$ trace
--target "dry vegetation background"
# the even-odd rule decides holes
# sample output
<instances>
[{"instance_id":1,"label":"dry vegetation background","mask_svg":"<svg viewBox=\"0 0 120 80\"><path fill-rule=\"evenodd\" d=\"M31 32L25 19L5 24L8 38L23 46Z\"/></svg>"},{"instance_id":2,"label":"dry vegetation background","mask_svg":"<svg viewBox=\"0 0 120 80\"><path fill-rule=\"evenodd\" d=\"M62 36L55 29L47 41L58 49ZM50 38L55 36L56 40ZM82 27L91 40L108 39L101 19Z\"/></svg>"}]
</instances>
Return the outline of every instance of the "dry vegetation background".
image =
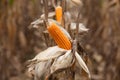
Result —
<instances>
[{"instance_id":1,"label":"dry vegetation background","mask_svg":"<svg viewBox=\"0 0 120 80\"><path fill-rule=\"evenodd\" d=\"M26 60L33 58L37 53L46 48L46 47L44 43L44 39L41 32L42 30L35 29L31 29L31 27L29 26L31 22L37 19L42 14L43 10L43 4L40 4L41 0L0 0L0 80L31 80L31 79L26 73L25 68L25 64ZM83 17L83 21L90 30L88 34L83 37L82 44L88 53L90 61L90 63L88 66L92 75L92 80L120 80L120 0L83 0L84 5L83 6L83 11L82 13Z\"/></svg>"}]
</instances>

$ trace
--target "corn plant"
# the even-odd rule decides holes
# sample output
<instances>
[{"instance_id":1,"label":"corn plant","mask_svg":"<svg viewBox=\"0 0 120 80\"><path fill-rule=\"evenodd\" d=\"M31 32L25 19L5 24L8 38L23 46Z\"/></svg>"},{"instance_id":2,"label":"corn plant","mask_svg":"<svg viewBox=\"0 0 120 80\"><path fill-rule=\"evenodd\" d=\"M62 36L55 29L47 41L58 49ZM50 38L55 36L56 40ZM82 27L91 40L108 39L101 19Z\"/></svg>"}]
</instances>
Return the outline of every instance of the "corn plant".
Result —
<instances>
[{"instance_id":1,"label":"corn plant","mask_svg":"<svg viewBox=\"0 0 120 80\"><path fill-rule=\"evenodd\" d=\"M87 76L90 80L91 76L89 70L85 62L87 62L87 58L86 59L82 59L85 58L81 55L85 55L87 57L86 53L85 51L79 43L79 35L82 35L88 31L88 29L81 23L80 22L80 7L82 7L78 5L82 5L80 1L79 3L79 0L71 0L71 2L63 0L61 1L56 2L56 5L54 0L51 2L54 6L55 9L56 10L51 13L49 13L47 0L43 0L44 6L44 12L46 12L42 15L41 15L40 19L37 20L31 23L34 27L39 27L39 24L43 24L45 28L45 32L44 30L43 32L45 39L46 44L48 47L47 49L41 52L32 59L28 61L29 65L28 66L28 71L33 75L35 80L39 80L43 78L46 80L58 80L62 79L67 80L75 80L75 71L76 63L78 63L81 68L87 73ZM68 12L65 9L67 5L64 3L69 3L67 2L74 4L74 5L79 7L79 10L75 22L69 21L71 22L66 21L67 18L71 19L72 15ZM50 42L51 37L54 42L54 44L50 43L51 45L47 44ZM52 18L50 18L54 16L56 17L56 19ZM75 6L71 6L69 9L74 7ZM72 36L69 34L73 34L73 35ZM65 76L60 76L63 75ZM65 15L66 13L66 17ZM76 33L74 34L72 33Z\"/></svg>"}]
</instances>

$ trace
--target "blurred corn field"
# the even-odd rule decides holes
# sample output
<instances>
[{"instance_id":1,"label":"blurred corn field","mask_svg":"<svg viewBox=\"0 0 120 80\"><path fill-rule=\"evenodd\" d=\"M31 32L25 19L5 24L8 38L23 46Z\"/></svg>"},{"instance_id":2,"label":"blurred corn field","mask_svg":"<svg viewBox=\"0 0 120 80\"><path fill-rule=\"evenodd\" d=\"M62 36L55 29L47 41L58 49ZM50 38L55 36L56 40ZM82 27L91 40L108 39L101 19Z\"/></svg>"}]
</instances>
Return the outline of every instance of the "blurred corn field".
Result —
<instances>
[{"instance_id":1,"label":"blurred corn field","mask_svg":"<svg viewBox=\"0 0 120 80\"><path fill-rule=\"evenodd\" d=\"M29 59L33 58L36 54L42 50L46 49L47 47L45 44L43 35L42 30L43 32L44 28L42 29L31 28L30 23L40 17L44 10L43 9L44 5L42 0L0 0L0 80L32 80L31 76L27 74L25 67L25 62ZM90 29L87 35L84 36L81 43L83 45L89 56L89 68L92 76L92 80L119 80L120 78L120 26L120 0L83 0L83 5L81 14L82 16L82 22ZM81 76L79 76L79 70L76 70L77 74L76 75L76 80L80 80ZM54 10L53 5L52 7L50 2L49 5L49 10L52 11ZM73 16L77 14L73 12ZM70 6L69 4L68 7Z\"/></svg>"}]
</instances>

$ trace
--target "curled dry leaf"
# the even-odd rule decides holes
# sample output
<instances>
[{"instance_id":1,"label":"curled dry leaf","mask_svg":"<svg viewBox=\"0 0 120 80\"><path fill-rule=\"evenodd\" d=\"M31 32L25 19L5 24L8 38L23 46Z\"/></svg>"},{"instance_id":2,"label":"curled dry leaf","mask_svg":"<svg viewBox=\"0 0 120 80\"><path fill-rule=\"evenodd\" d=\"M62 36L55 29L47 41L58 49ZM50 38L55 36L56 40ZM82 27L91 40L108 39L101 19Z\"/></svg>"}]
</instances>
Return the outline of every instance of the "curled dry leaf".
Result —
<instances>
[{"instance_id":1,"label":"curled dry leaf","mask_svg":"<svg viewBox=\"0 0 120 80\"><path fill-rule=\"evenodd\" d=\"M63 54L63 52L67 51L67 50L60 48L57 46L53 46L55 47L50 47L47 49L41 52L37 55L35 56L36 57L29 61L35 61L38 60L36 61L42 60L40 61L50 59L54 57L54 58L59 56Z\"/></svg>"},{"instance_id":2,"label":"curled dry leaf","mask_svg":"<svg viewBox=\"0 0 120 80\"><path fill-rule=\"evenodd\" d=\"M89 70L87 66L81 57L76 51L75 54L77 60L79 64L83 69L83 71L84 69L87 74L88 72L88 77L91 78L91 76Z\"/></svg>"},{"instance_id":3,"label":"curled dry leaf","mask_svg":"<svg viewBox=\"0 0 120 80\"><path fill-rule=\"evenodd\" d=\"M53 18L55 16L55 12L49 12L48 14L48 18ZM42 14L41 17L41 19L45 19L45 14Z\"/></svg>"},{"instance_id":4,"label":"curled dry leaf","mask_svg":"<svg viewBox=\"0 0 120 80\"><path fill-rule=\"evenodd\" d=\"M42 19L38 19L34 21L31 23L31 26L34 28L38 28L40 23L41 25L43 22L43 20Z\"/></svg>"},{"instance_id":5,"label":"curled dry leaf","mask_svg":"<svg viewBox=\"0 0 120 80\"><path fill-rule=\"evenodd\" d=\"M52 74L53 73L57 70L59 69L66 68L70 66L73 60L73 53L72 55L71 50L68 51L63 55L55 59L55 60L50 69L52 71L50 73Z\"/></svg>"},{"instance_id":6,"label":"curled dry leaf","mask_svg":"<svg viewBox=\"0 0 120 80\"><path fill-rule=\"evenodd\" d=\"M88 32L89 29L84 26L84 24L80 23L79 24L79 33L86 32ZM76 23L71 23L70 28L72 30L76 30Z\"/></svg>"},{"instance_id":7,"label":"curled dry leaf","mask_svg":"<svg viewBox=\"0 0 120 80\"><path fill-rule=\"evenodd\" d=\"M39 19L36 20L31 23L31 24L33 27L34 28L38 28L39 26L39 24L43 24L44 22L43 21L45 18L45 14L42 14ZM48 18L53 18L55 16L55 12L49 12L48 14Z\"/></svg>"},{"instance_id":8,"label":"curled dry leaf","mask_svg":"<svg viewBox=\"0 0 120 80\"><path fill-rule=\"evenodd\" d=\"M30 75L34 75L34 80L39 80L41 76L43 76L49 69L49 68L51 65L52 60L48 60L50 61L39 62L35 64L30 63L32 64L28 67L28 72Z\"/></svg>"},{"instance_id":9,"label":"curled dry leaf","mask_svg":"<svg viewBox=\"0 0 120 80\"><path fill-rule=\"evenodd\" d=\"M36 56L35 55L35 59L34 57L33 59L28 61L29 63L28 68L28 72L36 76L34 77L37 78L37 79L41 77L45 72L47 72L48 69L51 65L52 60L50 60L58 57L64 54L65 54L66 51L69 51L64 49L57 47L59 46L53 46L55 47L51 47L41 52Z\"/></svg>"},{"instance_id":10,"label":"curled dry leaf","mask_svg":"<svg viewBox=\"0 0 120 80\"><path fill-rule=\"evenodd\" d=\"M70 0L77 5L82 5L82 4L81 0Z\"/></svg>"},{"instance_id":11,"label":"curled dry leaf","mask_svg":"<svg viewBox=\"0 0 120 80\"><path fill-rule=\"evenodd\" d=\"M64 54L65 54L66 51L59 51L57 52L53 55L42 57L41 59L37 60L37 62L41 62L46 61L52 59L54 59Z\"/></svg>"},{"instance_id":12,"label":"curled dry leaf","mask_svg":"<svg viewBox=\"0 0 120 80\"><path fill-rule=\"evenodd\" d=\"M34 79L36 80L40 80L42 76L44 76L47 72L49 69L49 68L51 65L52 60L48 60L50 61L41 62L37 63L34 67Z\"/></svg>"},{"instance_id":13,"label":"curled dry leaf","mask_svg":"<svg viewBox=\"0 0 120 80\"><path fill-rule=\"evenodd\" d=\"M43 21L42 19L38 19L34 21L30 24L35 25L37 25L44 22Z\"/></svg>"}]
</instances>

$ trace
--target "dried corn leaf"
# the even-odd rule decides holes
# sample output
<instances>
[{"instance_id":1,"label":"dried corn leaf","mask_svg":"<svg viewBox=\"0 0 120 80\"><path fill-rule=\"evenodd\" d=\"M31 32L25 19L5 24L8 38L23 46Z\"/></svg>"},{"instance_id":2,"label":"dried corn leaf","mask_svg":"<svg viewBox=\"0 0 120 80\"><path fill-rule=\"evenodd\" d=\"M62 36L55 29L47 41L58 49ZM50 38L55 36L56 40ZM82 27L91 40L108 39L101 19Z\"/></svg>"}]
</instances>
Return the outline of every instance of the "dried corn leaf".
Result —
<instances>
[{"instance_id":1,"label":"dried corn leaf","mask_svg":"<svg viewBox=\"0 0 120 80\"><path fill-rule=\"evenodd\" d=\"M31 25L33 25L34 28L38 28L39 23L40 24L43 24L43 20L45 19L45 14L42 14L40 18L32 22ZM50 18L54 16L55 16L55 12L51 12L49 13L48 14L48 18Z\"/></svg>"},{"instance_id":2,"label":"dried corn leaf","mask_svg":"<svg viewBox=\"0 0 120 80\"><path fill-rule=\"evenodd\" d=\"M82 4L81 0L71 0L72 2L78 5L82 5Z\"/></svg>"},{"instance_id":3,"label":"dried corn leaf","mask_svg":"<svg viewBox=\"0 0 120 80\"><path fill-rule=\"evenodd\" d=\"M67 51L66 53L55 60L50 69L51 70L51 74L55 72L56 70L69 67L71 65L73 58L73 53L72 55L71 50Z\"/></svg>"},{"instance_id":4,"label":"dried corn leaf","mask_svg":"<svg viewBox=\"0 0 120 80\"><path fill-rule=\"evenodd\" d=\"M51 65L52 60L51 60L44 62L40 62L35 65L34 68L34 77L36 80L40 80L41 77L46 73L48 73L46 72L50 69L49 68Z\"/></svg>"},{"instance_id":5,"label":"dried corn leaf","mask_svg":"<svg viewBox=\"0 0 120 80\"><path fill-rule=\"evenodd\" d=\"M35 75L35 79L39 79L42 75L46 73L51 65L51 61L53 61L48 59L52 59L60 56L64 54L67 50L62 49L57 46L53 46L55 47L51 47L39 53L36 57L31 60L29 60L28 71L30 73ZM45 62L40 62L43 61Z\"/></svg>"},{"instance_id":6,"label":"dried corn leaf","mask_svg":"<svg viewBox=\"0 0 120 80\"><path fill-rule=\"evenodd\" d=\"M31 60L38 60L44 58L42 57L47 57L55 55L57 52L62 51L67 51L67 50L60 48L57 46L53 46L55 47L50 47L47 49L41 52L36 56L34 56L36 57Z\"/></svg>"},{"instance_id":7,"label":"dried corn leaf","mask_svg":"<svg viewBox=\"0 0 120 80\"><path fill-rule=\"evenodd\" d=\"M42 19L38 19L34 21L30 24L34 25L37 25L43 23L43 20Z\"/></svg>"},{"instance_id":8,"label":"dried corn leaf","mask_svg":"<svg viewBox=\"0 0 120 80\"><path fill-rule=\"evenodd\" d=\"M91 78L91 76L89 70L87 66L81 57L76 51L75 54L75 55L78 62L80 66L84 69L87 74L88 72L88 77Z\"/></svg>"},{"instance_id":9,"label":"dried corn leaf","mask_svg":"<svg viewBox=\"0 0 120 80\"><path fill-rule=\"evenodd\" d=\"M49 69L47 68L51 66L50 62L51 64L51 61L45 61L43 62L39 62L35 64L30 64L32 65L28 66L28 72L30 75L34 75L34 78L38 80L44 73L47 73L45 72Z\"/></svg>"},{"instance_id":10,"label":"dried corn leaf","mask_svg":"<svg viewBox=\"0 0 120 80\"><path fill-rule=\"evenodd\" d=\"M55 16L55 12L49 12L48 14L48 18L51 18ZM42 14L41 17L41 19L45 19L45 14Z\"/></svg>"},{"instance_id":11,"label":"dried corn leaf","mask_svg":"<svg viewBox=\"0 0 120 80\"><path fill-rule=\"evenodd\" d=\"M34 66L32 65L35 65L43 60L44 61L49 60L47 59L52 59L63 54L64 53L58 53L57 55L57 52L61 52L64 51L62 52L67 51L67 50L62 49L57 46L53 46L55 47L50 47L47 49L41 52L37 55L31 60L28 60L27 64L28 62L28 66L27 67L29 68Z\"/></svg>"},{"instance_id":12,"label":"dried corn leaf","mask_svg":"<svg viewBox=\"0 0 120 80\"><path fill-rule=\"evenodd\" d=\"M85 27L82 23L79 23L79 33L86 32L89 30L89 29ZM71 23L70 28L72 30L76 30L76 23Z\"/></svg>"},{"instance_id":13,"label":"dried corn leaf","mask_svg":"<svg viewBox=\"0 0 120 80\"><path fill-rule=\"evenodd\" d=\"M36 61L38 62L50 60L50 59L54 59L64 54L65 54L66 51L59 51L57 52L53 55L45 56L38 60Z\"/></svg>"}]
</instances>

